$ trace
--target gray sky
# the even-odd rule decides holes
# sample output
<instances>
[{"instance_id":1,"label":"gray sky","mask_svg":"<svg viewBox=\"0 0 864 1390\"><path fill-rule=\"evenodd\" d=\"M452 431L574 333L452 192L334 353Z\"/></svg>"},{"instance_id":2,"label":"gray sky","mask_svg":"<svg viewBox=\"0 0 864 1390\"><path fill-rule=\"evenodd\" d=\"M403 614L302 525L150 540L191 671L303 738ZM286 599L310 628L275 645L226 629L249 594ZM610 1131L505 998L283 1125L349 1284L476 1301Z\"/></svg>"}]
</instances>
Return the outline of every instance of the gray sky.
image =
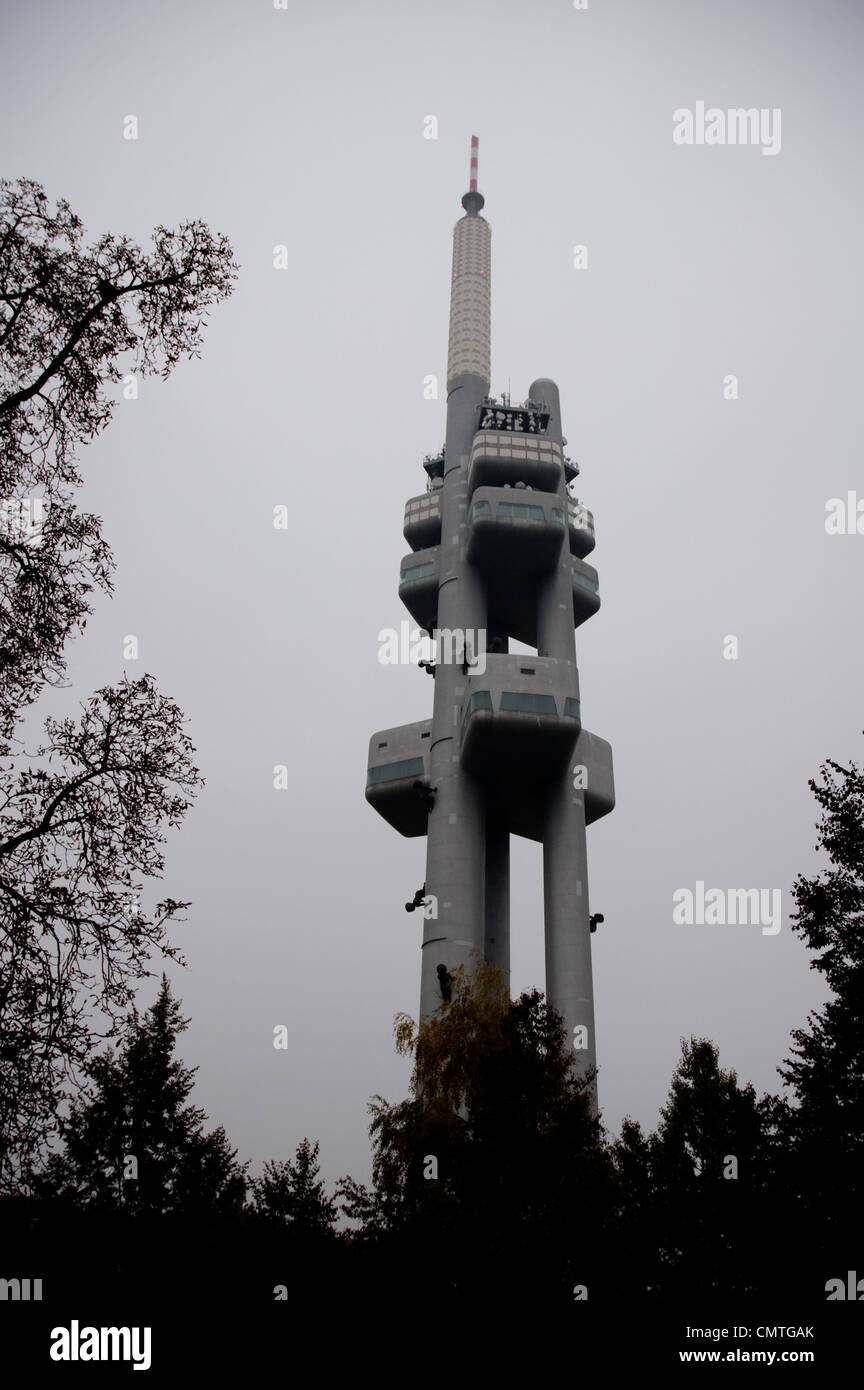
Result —
<instances>
[{"instance_id":1,"label":"gray sky","mask_svg":"<svg viewBox=\"0 0 864 1390\"><path fill-rule=\"evenodd\" d=\"M607 919L594 938L600 1101L612 1128L628 1113L653 1127L684 1035L709 1035L742 1079L773 1089L790 1034L826 996L788 922L794 874L813 871L816 805L806 783L824 757L861 761L864 535L826 535L825 502L864 488L860 449L861 9L852 2L785 0L594 0L580 12L568 0L327 3L274 10L272 0L151 0L147 6L6 2L0 21L4 58L0 173L33 178L72 204L95 239L104 229L146 242L153 226L199 216L230 237L243 270L233 298L213 312L202 357L118 404L109 431L84 455L85 503L101 514L118 562L115 600L102 602L72 654L66 709L123 672L122 637L137 634L141 655L129 674L151 672L184 709L208 785L169 848L164 891L194 902L176 936L190 967L174 974L190 1025L183 1057L200 1066L196 1099L254 1165L318 1137L325 1176L368 1177L367 1098L404 1096L409 1068L392 1050L393 1014L418 1008L420 921L402 908L424 878L425 840L402 840L363 800L370 733L431 714L431 684L419 670L379 665L377 632L408 617L397 597L403 503L425 486L420 459L443 440L445 400L423 400L423 376L445 372L451 235L466 182L470 133L480 135L480 183L493 233L492 388L521 398L538 375L558 381L569 451L583 465L577 492L595 514L602 610L576 634L585 726L613 743L618 808L589 831L590 901ZM783 928L673 926L672 892L700 880L710 887L782 888ZM513 991L544 983L540 846L513 841ZM781 109L782 149L673 143L673 111L705 106ZM275 763L289 764L292 790L273 790ZM289 505L289 530L273 530L272 508ZM722 659L725 635L739 637L739 660ZM289 1050L273 1050L275 1025L288 1026ZM588 269L573 269L573 245L588 246ZM726 375L738 376L739 400L723 399ZM277 244L288 246L288 270L272 268ZM138 141L122 138L128 114L139 119ZM425 116L438 117L438 140L423 139Z\"/></svg>"}]
</instances>

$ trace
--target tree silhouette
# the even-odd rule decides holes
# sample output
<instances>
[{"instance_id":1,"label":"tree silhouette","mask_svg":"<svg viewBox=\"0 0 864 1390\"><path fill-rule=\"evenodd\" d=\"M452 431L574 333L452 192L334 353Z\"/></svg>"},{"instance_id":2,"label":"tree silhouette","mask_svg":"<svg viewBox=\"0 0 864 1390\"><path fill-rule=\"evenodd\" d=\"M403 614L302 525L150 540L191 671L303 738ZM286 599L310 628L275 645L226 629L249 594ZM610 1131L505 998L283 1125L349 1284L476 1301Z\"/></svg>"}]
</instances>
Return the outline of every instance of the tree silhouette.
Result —
<instances>
[{"instance_id":1,"label":"tree silhouette","mask_svg":"<svg viewBox=\"0 0 864 1390\"><path fill-rule=\"evenodd\" d=\"M826 854L832 866L809 878L799 874L792 889L797 908L791 926L815 954L810 966L823 974L833 996L824 1006L808 1015L807 1026L792 1033L792 1055L779 1070L792 1091L792 1104L778 1104L776 1116L781 1147L787 1158L785 1173L801 1234L824 1262L817 1275L823 1285L838 1260L844 1273L853 1248L860 1246L864 1192L864 904L864 774L853 762L846 766L828 759L820 768L821 780L808 782L821 808L816 848Z\"/></svg>"},{"instance_id":2,"label":"tree silhouette","mask_svg":"<svg viewBox=\"0 0 864 1390\"><path fill-rule=\"evenodd\" d=\"M42 187L32 180L0 181L0 500L5 506L0 534L0 737L11 737L20 714L46 682L58 683L65 669L63 643L84 625L93 588L109 589L113 561L96 516L76 512L73 493L81 481L75 450L107 427L114 406L105 388L122 380L124 373L167 376L181 358L198 356L208 308L230 294L236 273L229 243L197 220L182 224L177 231L156 227L153 252L146 254L127 238L105 234L91 248L84 245L82 224L64 199L52 211ZM16 502L41 500L44 520L37 534L16 525Z\"/></svg>"},{"instance_id":3,"label":"tree silhouette","mask_svg":"<svg viewBox=\"0 0 864 1390\"><path fill-rule=\"evenodd\" d=\"M510 1002L503 971L480 960L469 974L463 966L453 970L451 998L418 1028L403 1014L396 1021L397 1050L414 1056L409 1098L394 1106L377 1096L372 1103L374 1229L403 1251L403 1262L416 1260L425 1288L455 1298L572 1299L573 1282L593 1283L595 1296L603 1279L600 1233L611 1201L611 1165L604 1148L599 1120L592 1114L588 1080L577 1078L562 1017L535 990Z\"/></svg>"},{"instance_id":4,"label":"tree silhouette","mask_svg":"<svg viewBox=\"0 0 864 1390\"><path fill-rule=\"evenodd\" d=\"M627 1119L613 1150L620 1189L619 1238L623 1240L622 1266L627 1270L632 1296L643 1297L646 1291L670 1299L691 1296L722 1298L753 1293L761 1262L753 1259L754 1240L765 1241L764 1205L766 1190L770 1185L765 1153L762 1109L751 1084L740 1088L734 1071L721 1069L717 1047L709 1039L682 1039L682 1054L671 1081L669 1095L656 1132L646 1137L636 1122Z\"/></svg>"},{"instance_id":5,"label":"tree silhouette","mask_svg":"<svg viewBox=\"0 0 864 1390\"><path fill-rule=\"evenodd\" d=\"M163 830L180 823L201 780L177 705L159 694L151 676L103 688L89 698L79 719L46 720L44 741L30 751L20 736L21 720L44 687L64 683L66 641L85 627L94 590L110 591L113 560L96 516L76 510L75 493L81 480L75 451L107 426L113 406L105 389L127 372L166 376L182 357L197 356L208 308L231 292L236 269L228 242L195 221L172 231L157 226L149 255L126 238L104 235L91 247L84 245L82 224L63 199L52 209L39 183L0 181L0 965L0 1191L23 1188L53 1127L64 1089L101 1038L114 1034L152 951L175 957L164 928L187 904L166 898L149 915L138 900L143 881L161 875Z\"/></svg>"},{"instance_id":6,"label":"tree silhouette","mask_svg":"<svg viewBox=\"0 0 864 1390\"><path fill-rule=\"evenodd\" d=\"M317 1141L312 1146L308 1138L304 1138L297 1148L294 1161L272 1161L265 1163L262 1177L251 1181L255 1210L258 1215L277 1220L290 1226L295 1232L310 1235L323 1235L332 1232L338 1213L336 1200L327 1197L324 1183L320 1180L318 1159L319 1145Z\"/></svg>"},{"instance_id":7,"label":"tree silhouette","mask_svg":"<svg viewBox=\"0 0 864 1390\"><path fill-rule=\"evenodd\" d=\"M187 1068L175 1055L177 1037L188 1025L164 975L157 999L142 1018L133 1007L116 1057L110 1048L87 1065L90 1095L72 1101L69 1117L60 1124L65 1150L51 1159L37 1185L40 1195L62 1196L79 1207L121 1210L130 1215L162 1216L171 1213L223 1213L239 1210L245 1194L245 1166L238 1165L221 1126L206 1133L204 1110L187 1103L197 1068Z\"/></svg>"}]
</instances>

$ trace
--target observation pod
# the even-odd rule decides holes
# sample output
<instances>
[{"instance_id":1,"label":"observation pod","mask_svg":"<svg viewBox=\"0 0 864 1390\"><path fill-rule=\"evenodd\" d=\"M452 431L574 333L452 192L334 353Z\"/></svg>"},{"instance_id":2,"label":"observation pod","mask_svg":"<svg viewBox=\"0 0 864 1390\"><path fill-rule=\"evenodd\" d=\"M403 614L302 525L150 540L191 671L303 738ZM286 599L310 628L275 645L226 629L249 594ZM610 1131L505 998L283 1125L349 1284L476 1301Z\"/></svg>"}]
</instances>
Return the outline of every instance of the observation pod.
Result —
<instances>
[{"instance_id":1,"label":"observation pod","mask_svg":"<svg viewBox=\"0 0 864 1390\"><path fill-rule=\"evenodd\" d=\"M435 490L410 499L406 504L403 529L403 536L414 551L430 548L440 543L441 529L441 516L439 491Z\"/></svg>"},{"instance_id":2,"label":"observation pod","mask_svg":"<svg viewBox=\"0 0 864 1390\"><path fill-rule=\"evenodd\" d=\"M594 549L596 541L593 513L570 497L568 501L568 533L571 553L577 557L582 559Z\"/></svg>"},{"instance_id":3,"label":"observation pod","mask_svg":"<svg viewBox=\"0 0 864 1390\"><path fill-rule=\"evenodd\" d=\"M473 494L476 488L484 486L519 486L549 493L557 493L563 472L563 448L539 433L526 434L499 430L480 430L472 442L469 471L469 492ZM507 419L509 413L496 409L495 416Z\"/></svg>"},{"instance_id":4,"label":"observation pod","mask_svg":"<svg viewBox=\"0 0 864 1390\"><path fill-rule=\"evenodd\" d=\"M469 561L486 572L507 568L524 579L554 568L561 550L564 514L556 495L505 486L500 488L480 487L473 494L470 512Z\"/></svg>"},{"instance_id":5,"label":"observation pod","mask_svg":"<svg viewBox=\"0 0 864 1390\"><path fill-rule=\"evenodd\" d=\"M414 837L426 834L429 804L428 752L432 721L426 720L378 732L370 739L365 799L403 836Z\"/></svg>"},{"instance_id":6,"label":"observation pod","mask_svg":"<svg viewBox=\"0 0 864 1390\"><path fill-rule=\"evenodd\" d=\"M574 626L578 626L596 613L600 609L599 580L597 572L592 566L574 556L571 560L571 569L574 621Z\"/></svg>"},{"instance_id":7,"label":"observation pod","mask_svg":"<svg viewBox=\"0 0 864 1390\"><path fill-rule=\"evenodd\" d=\"M415 622L419 627L431 632L436 624L438 604L439 576L439 547L435 546L414 552L403 559L400 569L399 595Z\"/></svg>"},{"instance_id":8,"label":"observation pod","mask_svg":"<svg viewBox=\"0 0 864 1390\"><path fill-rule=\"evenodd\" d=\"M469 671L462 711L461 738L461 760L464 767L481 779L492 777L499 766L506 766L511 777L519 781L549 781L563 776L581 727L576 663L563 663L552 658L488 655L483 673Z\"/></svg>"}]
</instances>

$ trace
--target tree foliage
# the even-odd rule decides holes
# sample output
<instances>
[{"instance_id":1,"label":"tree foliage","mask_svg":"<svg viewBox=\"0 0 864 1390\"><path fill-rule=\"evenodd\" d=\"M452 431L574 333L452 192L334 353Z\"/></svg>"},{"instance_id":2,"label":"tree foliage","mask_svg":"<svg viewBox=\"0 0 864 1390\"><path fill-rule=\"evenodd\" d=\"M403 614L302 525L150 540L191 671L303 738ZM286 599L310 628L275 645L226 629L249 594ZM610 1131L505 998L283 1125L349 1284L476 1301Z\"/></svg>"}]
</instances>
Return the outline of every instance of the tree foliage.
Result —
<instances>
[{"instance_id":1,"label":"tree foliage","mask_svg":"<svg viewBox=\"0 0 864 1390\"><path fill-rule=\"evenodd\" d=\"M644 1296L646 1288L668 1299L694 1293L702 1297L751 1292L760 1267L750 1259L750 1239L757 1208L763 1207L771 1181L765 1159L762 1108L752 1085L739 1086L735 1071L721 1068L717 1046L706 1038L682 1039L682 1052L656 1132L645 1136L639 1124L628 1118L613 1149L620 1191L619 1226L626 1250L621 1264L637 1275L636 1295Z\"/></svg>"},{"instance_id":2,"label":"tree foliage","mask_svg":"<svg viewBox=\"0 0 864 1390\"><path fill-rule=\"evenodd\" d=\"M103 688L85 702L80 719L47 719L43 741L31 751L21 734L22 719L47 685L64 684L66 642L85 628L95 590L110 591L113 559L97 516L77 510L75 496L81 481L77 450L107 426L113 406L108 389L127 372L167 375L182 357L198 356L208 309L230 293L236 270L227 241L194 220L173 231L158 226L148 254L125 237L106 235L86 246L82 223L63 199L52 209L40 184L23 179L0 182L0 964L0 1190L25 1181L51 1128L67 1079L102 1037L112 1034L153 949L172 955L165 927L185 904L166 898L148 915L137 898L142 882L161 875L163 831L180 823L201 781L178 707L159 693L151 676Z\"/></svg>"},{"instance_id":3,"label":"tree foliage","mask_svg":"<svg viewBox=\"0 0 864 1390\"><path fill-rule=\"evenodd\" d=\"M442 1002L434 1016L416 1028L403 1014L396 1021L397 1048L414 1056L409 1098L393 1106L378 1096L370 1105L377 1228L414 1246L421 1243L428 1260L426 1278L457 1294L468 1287L491 1292L506 1271L510 1295L564 1297L569 1279L597 1262L599 1234L610 1196L610 1169L598 1119L592 1112L589 1079L577 1077L562 1018L535 990L510 1002L503 971L479 960L470 972L461 966L452 972L451 1000Z\"/></svg>"},{"instance_id":4,"label":"tree foliage","mask_svg":"<svg viewBox=\"0 0 864 1390\"><path fill-rule=\"evenodd\" d=\"M793 929L815 954L810 967L822 973L833 995L823 1007L809 1014L806 1027L793 1031L791 1056L779 1070L792 1091L792 1101L778 1113L778 1126L787 1154L787 1177L797 1206L829 1258L844 1258L854 1228L857 1240L862 1232L864 1152L864 772L852 762L845 766L829 759L820 769L821 780L808 783L822 809L815 848L827 856L830 866L811 877L797 876L793 891L797 911L792 916Z\"/></svg>"},{"instance_id":5,"label":"tree foliage","mask_svg":"<svg viewBox=\"0 0 864 1390\"><path fill-rule=\"evenodd\" d=\"M307 1137L298 1145L294 1160L272 1161L265 1163L262 1177L252 1180L253 1206L258 1215L285 1223L297 1234L322 1236L332 1232L338 1213L337 1201L327 1197L325 1186L319 1175L319 1145L317 1141L312 1145Z\"/></svg>"},{"instance_id":6,"label":"tree foliage","mask_svg":"<svg viewBox=\"0 0 864 1390\"><path fill-rule=\"evenodd\" d=\"M46 739L33 759L9 759L0 769L4 800L0 812L0 924L3 934L3 975L0 984L0 1163L33 1153L51 1124L62 1083L85 1061L100 1031L110 1031L132 1000L135 983L145 976L152 951L182 960L167 938L166 924L188 904L168 897L147 913L138 898L144 881L162 875L164 826L179 825L200 780L178 706L158 693L150 676L101 689L87 702L79 721L46 719Z\"/></svg>"},{"instance_id":7,"label":"tree foliage","mask_svg":"<svg viewBox=\"0 0 864 1390\"><path fill-rule=\"evenodd\" d=\"M40 498L46 515L39 535L23 536L7 525L0 531L0 616L0 736L10 736L18 717L46 682L56 683L65 671L63 644L84 625L93 588L109 589L113 562L96 517L74 509L74 491L81 482L76 449L107 427L114 405L105 388L122 380L124 369L141 377L157 373L165 378L181 358L198 356L209 308L230 293L237 272L226 237L213 235L202 221L185 222L176 230L156 227L152 252L145 253L126 237L105 234L91 247L85 246L83 224L62 198L52 210L41 186L32 180L0 181L0 501Z\"/></svg>"},{"instance_id":8,"label":"tree foliage","mask_svg":"<svg viewBox=\"0 0 864 1390\"><path fill-rule=\"evenodd\" d=\"M197 1068L187 1068L175 1055L177 1038L188 1026L163 974L159 996L142 1018L133 1006L117 1055L110 1048L88 1063L89 1095L72 1101L69 1117L61 1123L64 1152L53 1157L39 1183L40 1192L66 1197L80 1207L114 1208L135 1215L162 1216L170 1213L225 1212L239 1209L245 1193L245 1166L239 1166L222 1127L206 1133L204 1110L187 1103Z\"/></svg>"}]
</instances>

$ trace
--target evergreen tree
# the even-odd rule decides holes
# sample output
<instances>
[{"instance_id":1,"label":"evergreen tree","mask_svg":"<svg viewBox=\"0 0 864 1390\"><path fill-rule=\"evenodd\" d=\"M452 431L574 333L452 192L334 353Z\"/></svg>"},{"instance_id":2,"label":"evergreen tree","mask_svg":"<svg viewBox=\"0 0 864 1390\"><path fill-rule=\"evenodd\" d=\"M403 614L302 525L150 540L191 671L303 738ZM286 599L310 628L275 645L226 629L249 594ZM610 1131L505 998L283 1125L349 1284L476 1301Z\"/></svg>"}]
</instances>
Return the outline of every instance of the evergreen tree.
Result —
<instances>
[{"instance_id":1,"label":"evergreen tree","mask_svg":"<svg viewBox=\"0 0 864 1390\"><path fill-rule=\"evenodd\" d=\"M682 1040L682 1051L656 1133L645 1137L637 1123L627 1119L614 1149L620 1194L618 1220L634 1297L648 1290L664 1298L691 1296L721 1298L754 1293L763 1273L754 1242L766 1240L764 1203L770 1180L763 1129L763 1110L751 1084L740 1088L734 1071L721 1069L717 1047L707 1039Z\"/></svg>"},{"instance_id":2,"label":"evergreen tree","mask_svg":"<svg viewBox=\"0 0 864 1390\"><path fill-rule=\"evenodd\" d=\"M309 1139L304 1137L296 1151L295 1160L265 1162L262 1178L252 1179L253 1207L258 1215L288 1224L297 1234L314 1235L325 1235L332 1232L338 1213L337 1201L327 1197L324 1182L320 1180L318 1159L319 1143L311 1145Z\"/></svg>"},{"instance_id":3,"label":"evergreen tree","mask_svg":"<svg viewBox=\"0 0 864 1390\"><path fill-rule=\"evenodd\" d=\"M65 1152L52 1158L38 1184L40 1195L61 1195L86 1208L119 1208L132 1215L152 1215L227 1212L240 1208L245 1192L245 1165L239 1166L222 1127L206 1133L204 1110L187 1103L197 1068L187 1068L174 1054L178 1035L188 1027L163 975L159 996L142 1018L133 1008L118 1055L109 1049L87 1067L91 1096L73 1101L68 1118L60 1123Z\"/></svg>"},{"instance_id":4,"label":"evergreen tree","mask_svg":"<svg viewBox=\"0 0 864 1390\"><path fill-rule=\"evenodd\" d=\"M864 1175L864 773L852 762L846 767L829 759L820 769L822 780L808 782L822 809L816 847L827 855L831 866L810 879L799 874L792 889L797 908L792 918L793 929L815 954L810 966L823 974L833 996L822 1008L808 1015L807 1027L792 1032L792 1055L779 1070L793 1092L792 1104L777 1103L777 1131L787 1154L786 1179L799 1228L810 1249L821 1254L823 1267L814 1276L819 1282L833 1276L835 1262L844 1272L861 1245Z\"/></svg>"}]
</instances>

